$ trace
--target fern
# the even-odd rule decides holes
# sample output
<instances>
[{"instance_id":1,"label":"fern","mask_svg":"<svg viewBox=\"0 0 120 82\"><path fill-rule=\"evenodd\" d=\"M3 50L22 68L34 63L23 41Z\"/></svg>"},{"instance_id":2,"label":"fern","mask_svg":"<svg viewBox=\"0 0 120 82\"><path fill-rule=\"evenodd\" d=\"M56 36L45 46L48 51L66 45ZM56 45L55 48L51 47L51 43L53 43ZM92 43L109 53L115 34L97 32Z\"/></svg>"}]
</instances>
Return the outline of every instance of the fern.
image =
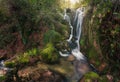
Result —
<instances>
[{"instance_id":1,"label":"fern","mask_svg":"<svg viewBox=\"0 0 120 82\"><path fill-rule=\"evenodd\" d=\"M59 41L61 37L61 35L57 32L54 30L50 30L44 34L44 39L43 40L45 44L49 43L50 41L52 43L59 42Z\"/></svg>"},{"instance_id":2,"label":"fern","mask_svg":"<svg viewBox=\"0 0 120 82\"><path fill-rule=\"evenodd\" d=\"M58 61L59 57L58 58L59 55L55 52L57 52L52 43L48 43L45 48L44 47L41 51L41 55L43 60L44 61L48 63L53 63L57 61Z\"/></svg>"}]
</instances>

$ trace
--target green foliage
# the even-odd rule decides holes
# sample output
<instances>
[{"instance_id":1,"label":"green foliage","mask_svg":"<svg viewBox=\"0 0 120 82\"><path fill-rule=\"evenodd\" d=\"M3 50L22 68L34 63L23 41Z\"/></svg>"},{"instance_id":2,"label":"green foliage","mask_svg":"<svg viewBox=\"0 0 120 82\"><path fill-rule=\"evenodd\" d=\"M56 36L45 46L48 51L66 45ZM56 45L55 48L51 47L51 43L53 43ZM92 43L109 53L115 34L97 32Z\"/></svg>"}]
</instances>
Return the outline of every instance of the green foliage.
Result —
<instances>
[{"instance_id":1,"label":"green foliage","mask_svg":"<svg viewBox=\"0 0 120 82\"><path fill-rule=\"evenodd\" d=\"M85 77L85 82L94 82L91 80L100 79L99 75L94 72L87 72L89 73L85 74L84 79Z\"/></svg>"},{"instance_id":2,"label":"green foliage","mask_svg":"<svg viewBox=\"0 0 120 82\"><path fill-rule=\"evenodd\" d=\"M44 40L43 38L44 43L50 43L48 42L54 43L59 42L60 38L61 40L61 35L57 32L54 30L50 30L46 32L44 36Z\"/></svg>"},{"instance_id":3,"label":"green foliage","mask_svg":"<svg viewBox=\"0 0 120 82\"><path fill-rule=\"evenodd\" d=\"M41 56L43 60L44 61L48 63L55 63L57 60L58 62L59 56L57 53L57 52L52 43L48 43L45 48L41 50Z\"/></svg>"},{"instance_id":4,"label":"green foliage","mask_svg":"<svg viewBox=\"0 0 120 82\"><path fill-rule=\"evenodd\" d=\"M30 34L35 31L38 30L39 30L40 24L45 25L50 25L51 21L47 20L49 19L53 19L55 18L51 15L55 15L50 13L54 11L55 13L57 7L58 9L58 3L57 5L58 1L56 0L49 0L51 1L45 0L9 0L11 1L5 0L1 0L0 3L1 7L0 5L0 15L1 21L0 19L0 24L3 23L8 24L12 24L11 26L9 25L6 27L8 28L12 27L13 32L19 32L19 33L21 36L23 43L26 44L28 43ZM41 23L46 23L44 24Z\"/></svg>"},{"instance_id":5,"label":"green foliage","mask_svg":"<svg viewBox=\"0 0 120 82\"><path fill-rule=\"evenodd\" d=\"M80 41L80 45L83 46L85 46L85 39L83 37Z\"/></svg>"},{"instance_id":6,"label":"green foliage","mask_svg":"<svg viewBox=\"0 0 120 82\"><path fill-rule=\"evenodd\" d=\"M28 54L30 56L38 56L40 54L40 50L38 48L34 48L32 49L27 51L26 54Z\"/></svg>"},{"instance_id":7,"label":"green foliage","mask_svg":"<svg viewBox=\"0 0 120 82\"><path fill-rule=\"evenodd\" d=\"M96 48L90 48L89 51L89 57L92 58L97 58L97 54L96 56L97 53L95 49Z\"/></svg>"},{"instance_id":8,"label":"green foliage","mask_svg":"<svg viewBox=\"0 0 120 82\"><path fill-rule=\"evenodd\" d=\"M22 64L27 63L29 62L29 57L27 53L25 53L22 55L17 56L17 61L20 63L24 63Z\"/></svg>"},{"instance_id":9,"label":"green foliage","mask_svg":"<svg viewBox=\"0 0 120 82\"><path fill-rule=\"evenodd\" d=\"M10 34L12 33L6 33L6 31L3 35L3 33L0 33L0 48L3 48L7 46L5 45L8 45L12 40L13 42L15 37L12 35Z\"/></svg>"},{"instance_id":10,"label":"green foliage","mask_svg":"<svg viewBox=\"0 0 120 82\"><path fill-rule=\"evenodd\" d=\"M5 24L3 23L7 22L8 17L4 14L6 13L2 13L4 12L0 10L0 17L1 21L0 19L0 24Z\"/></svg>"},{"instance_id":11,"label":"green foliage","mask_svg":"<svg viewBox=\"0 0 120 82\"><path fill-rule=\"evenodd\" d=\"M37 10L36 5L34 8L34 4L30 4L28 0L21 0L23 1L19 0L13 0L11 1L12 5L11 3L13 16L15 19L16 21L17 19L17 22L15 26L17 27L17 29L19 32L22 38L23 43L26 44L28 42L28 38L29 36L32 32L32 29L33 31L36 26L36 23L35 22L37 18Z\"/></svg>"},{"instance_id":12,"label":"green foliage","mask_svg":"<svg viewBox=\"0 0 120 82\"><path fill-rule=\"evenodd\" d=\"M93 0L91 5L91 12L93 12L93 14L91 14L92 20L88 23L91 25L89 30L89 36L92 36L90 37L89 37L91 45L96 46L97 50L101 49L100 52L98 50L96 54L96 49L92 49L92 47L89 51L89 57L90 57L96 61L96 65L100 65L100 62L97 60L95 59L100 59L100 58L96 57L101 55L95 55L98 54L104 54L100 56L106 61L109 62L110 66L111 64L112 66L106 69L110 69L110 72L114 74L113 75L115 74L116 78L118 78L116 77L120 75L114 70L118 71L119 70L116 70L120 68L120 66L118 66L120 61L118 60L120 59L118 54L120 53L119 50L120 47L119 44L120 39L119 41L120 30L119 29L120 25L118 21L120 20L119 17L119 16L118 12L120 11L119 8L120 5L115 5L117 4L117 0L116 1L114 4L111 0ZM94 44L93 44L94 42L92 41L96 40L94 41L99 41ZM100 49L99 47L100 44Z\"/></svg>"},{"instance_id":13,"label":"green foliage","mask_svg":"<svg viewBox=\"0 0 120 82\"><path fill-rule=\"evenodd\" d=\"M31 57L35 56L33 57L38 56L39 56L40 52L39 48L34 48L30 50L29 50L18 56L17 57L17 61L20 63L28 63L30 58ZM10 64L12 63L11 61ZM9 62L8 63L9 65Z\"/></svg>"},{"instance_id":14,"label":"green foliage","mask_svg":"<svg viewBox=\"0 0 120 82\"><path fill-rule=\"evenodd\" d=\"M109 12L111 13L107 13L103 19L105 21L102 21L101 27L99 29L99 39L101 43L100 44L103 54L105 54L105 57L104 57L109 64L112 65L109 69L110 69L110 71L115 77L115 81L117 82L117 80L119 77L118 69L120 69L120 64L119 66L120 60L119 56L120 52L120 42L119 44L120 38L119 39L120 31L120 25L119 21L120 19L118 18L115 17L117 16L113 16L113 13L115 12ZM112 20L109 20L110 19Z\"/></svg>"},{"instance_id":15,"label":"green foliage","mask_svg":"<svg viewBox=\"0 0 120 82\"><path fill-rule=\"evenodd\" d=\"M113 6L113 4L111 0L104 1L102 0L103 1L99 0L91 0L93 1L89 0L85 0L80 3L83 4L86 6L90 5L94 7L94 11L93 15L97 16L98 17L104 17L107 12L111 12L110 11Z\"/></svg>"},{"instance_id":16,"label":"green foliage","mask_svg":"<svg viewBox=\"0 0 120 82\"><path fill-rule=\"evenodd\" d=\"M108 78L104 75L100 77L100 82L109 82Z\"/></svg>"},{"instance_id":17,"label":"green foliage","mask_svg":"<svg viewBox=\"0 0 120 82\"><path fill-rule=\"evenodd\" d=\"M10 6L6 5L6 1L4 0L0 0L0 15L2 13L5 17L8 16L9 12L9 7ZM1 19L0 21L4 20L5 19Z\"/></svg>"},{"instance_id":18,"label":"green foliage","mask_svg":"<svg viewBox=\"0 0 120 82\"><path fill-rule=\"evenodd\" d=\"M44 49L43 49L42 53L47 54L48 53L52 53L54 51L54 47L52 43L48 43Z\"/></svg>"},{"instance_id":19,"label":"green foliage","mask_svg":"<svg viewBox=\"0 0 120 82\"><path fill-rule=\"evenodd\" d=\"M94 60L95 61L95 65L99 66L101 63L98 56L99 56L95 49L94 48L90 48L88 54L89 58Z\"/></svg>"},{"instance_id":20,"label":"green foliage","mask_svg":"<svg viewBox=\"0 0 120 82\"><path fill-rule=\"evenodd\" d=\"M105 3L103 5L102 3L100 6L100 3L97 7L97 12L96 10L95 15L97 15L99 17L101 14L101 17L104 17L107 12L110 12L112 6L110 2L110 4L106 3L108 4ZM101 8L101 5L103 6Z\"/></svg>"},{"instance_id":21,"label":"green foliage","mask_svg":"<svg viewBox=\"0 0 120 82\"><path fill-rule=\"evenodd\" d=\"M10 61L12 62L5 62L5 66L10 68L14 68L16 64L15 61Z\"/></svg>"},{"instance_id":22,"label":"green foliage","mask_svg":"<svg viewBox=\"0 0 120 82\"><path fill-rule=\"evenodd\" d=\"M91 0L83 0L82 2L81 0L81 5L84 6L88 6L90 4Z\"/></svg>"},{"instance_id":23,"label":"green foliage","mask_svg":"<svg viewBox=\"0 0 120 82\"><path fill-rule=\"evenodd\" d=\"M3 82L6 78L6 76L0 76L0 82Z\"/></svg>"}]
</instances>

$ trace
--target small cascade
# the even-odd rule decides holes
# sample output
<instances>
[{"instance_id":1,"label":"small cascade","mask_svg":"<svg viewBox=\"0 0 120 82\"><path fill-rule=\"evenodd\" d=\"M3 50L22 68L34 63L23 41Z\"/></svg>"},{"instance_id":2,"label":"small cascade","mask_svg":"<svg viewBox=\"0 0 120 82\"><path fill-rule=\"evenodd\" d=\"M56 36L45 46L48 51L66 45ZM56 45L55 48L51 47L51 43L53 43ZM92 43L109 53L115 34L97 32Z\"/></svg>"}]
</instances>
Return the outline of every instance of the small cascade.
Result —
<instances>
[{"instance_id":1,"label":"small cascade","mask_svg":"<svg viewBox=\"0 0 120 82\"><path fill-rule=\"evenodd\" d=\"M67 13L66 9L65 8L64 20L66 20L69 24L69 26L71 30L69 39L67 39L67 41L69 44L69 46L73 46L75 47L71 48L71 51L63 50L65 51L64 53L60 51L59 52L60 55L64 57L66 57L72 54L75 58L75 61L73 63L75 70L76 76L75 74L76 78L76 82L77 81L82 78L83 75L89 71L92 71L97 72L93 65L88 62L86 57L80 52L80 43L79 45L82 30L82 26L85 10L85 9L86 8L83 7L79 8L76 10L73 22L71 22L71 20L68 14Z\"/></svg>"},{"instance_id":2,"label":"small cascade","mask_svg":"<svg viewBox=\"0 0 120 82\"><path fill-rule=\"evenodd\" d=\"M64 20L66 20L69 24L71 31L69 39L66 41L71 42L73 35L73 26L71 24L71 20L69 16L67 14L66 8L64 11L65 15L64 13Z\"/></svg>"},{"instance_id":3,"label":"small cascade","mask_svg":"<svg viewBox=\"0 0 120 82\"><path fill-rule=\"evenodd\" d=\"M0 62L0 76L3 76L7 74L8 72L14 70L11 68L6 67L3 60L1 61Z\"/></svg>"}]
</instances>

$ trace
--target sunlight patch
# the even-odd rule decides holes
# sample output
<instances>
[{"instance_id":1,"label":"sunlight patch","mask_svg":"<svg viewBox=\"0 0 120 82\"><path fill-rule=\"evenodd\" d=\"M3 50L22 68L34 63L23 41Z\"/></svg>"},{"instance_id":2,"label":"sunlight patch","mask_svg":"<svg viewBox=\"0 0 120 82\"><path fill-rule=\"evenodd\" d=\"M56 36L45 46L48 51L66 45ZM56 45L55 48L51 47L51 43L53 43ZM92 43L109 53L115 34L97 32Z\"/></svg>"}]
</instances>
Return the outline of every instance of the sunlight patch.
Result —
<instances>
[{"instance_id":1,"label":"sunlight patch","mask_svg":"<svg viewBox=\"0 0 120 82\"><path fill-rule=\"evenodd\" d=\"M70 0L71 4L79 3L79 0Z\"/></svg>"}]
</instances>

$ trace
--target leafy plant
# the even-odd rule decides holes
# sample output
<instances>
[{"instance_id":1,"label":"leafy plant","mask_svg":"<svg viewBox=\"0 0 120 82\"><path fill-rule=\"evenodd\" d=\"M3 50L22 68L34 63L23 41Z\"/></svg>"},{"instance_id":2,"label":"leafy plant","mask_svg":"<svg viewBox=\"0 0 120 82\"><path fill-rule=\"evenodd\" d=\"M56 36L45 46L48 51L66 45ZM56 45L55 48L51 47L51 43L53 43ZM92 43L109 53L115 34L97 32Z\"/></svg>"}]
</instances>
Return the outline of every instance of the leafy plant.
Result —
<instances>
[{"instance_id":1,"label":"leafy plant","mask_svg":"<svg viewBox=\"0 0 120 82\"><path fill-rule=\"evenodd\" d=\"M89 73L85 74L84 79L85 77L85 82L93 82L93 80L95 80L96 78L96 80L100 79L99 75L94 72L87 72Z\"/></svg>"},{"instance_id":2,"label":"leafy plant","mask_svg":"<svg viewBox=\"0 0 120 82\"><path fill-rule=\"evenodd\" d=\"M27 63L29 62L29 57L27 53L24 53L24 55L21 55L17 56L17 61L20 63L24 63L22 64Z\"/></svg>"},{"instance_id":3,"label":"leafy plant","mask_svg":"<svg viewBox=\"0 0 120 82\"><path fill-rule=\"evenodd\" d=\"M54 30L50 30L48 31L44 34L44 38L43 39L44 43L46 43L46 44L50 42L53 43L59 42L59 41L61 37L61 35L57 32Z\"/></svg>"},{"instance_id":4,"label":"leafy plant","mask_svg":"<svg viewBox=\"0 0 120 82\"><path fill-rule=\"evenodd\" d=\"M3 82L6 78L6 76L0 76L0 81Z\"/></svg>"},{"instance_id":5,"label":"leafy plant","mask_svg":"<svg viewBox=\"0 0 120 82\"><path fill-rule=\"evenodd\" d=\"M34 48L32 49L27 51L26 53L30 56L37 56L41 53L40 52L38 48Z\"/></svg>"},{"instance_id":6,"label":"leafy plant","mask_svg":"<svg viewBox=\"0 0 120 82\"><path fill-rule=\"evenodd\" d=\"M11 68L15 67L16 64L15 61L10 61L12 62L5 62L5 66Z\"/></svg>"},{"instance_id":7,"label":"leafy plant","mask_svg":"<svg viewBox=\"0 0 120 82\"><path fill-rule=\"evenodd\" d=\"M44 47L41 51L41 56L43 60L44 61L48 63L53 63L58 61L59 59L59 54L58 56L57 52L52 43L48 43L45 48Z\"/></svg>"}]
</instances>

